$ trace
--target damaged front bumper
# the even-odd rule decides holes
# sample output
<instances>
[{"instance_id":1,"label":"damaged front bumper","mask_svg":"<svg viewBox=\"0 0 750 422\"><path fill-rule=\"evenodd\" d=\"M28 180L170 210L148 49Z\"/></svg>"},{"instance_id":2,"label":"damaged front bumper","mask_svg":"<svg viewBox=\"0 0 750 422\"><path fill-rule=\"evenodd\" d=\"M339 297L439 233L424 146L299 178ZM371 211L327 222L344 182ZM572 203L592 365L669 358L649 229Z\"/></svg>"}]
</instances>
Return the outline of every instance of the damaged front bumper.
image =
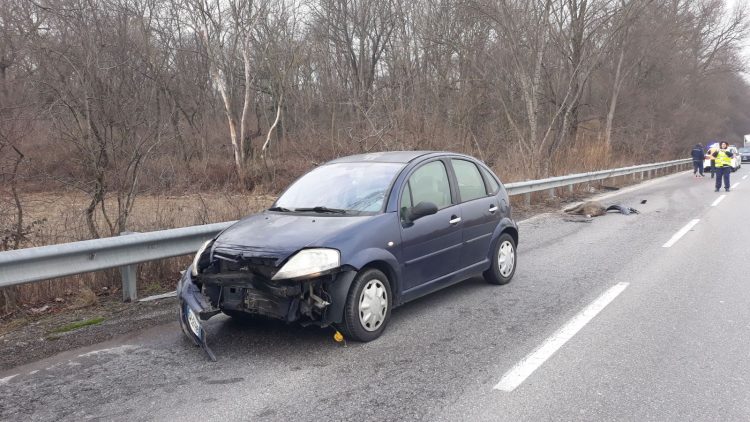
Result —
<instances>
[{"instance_id":1,"label":"damaged front bumper","mask_svg":"<svg viewBox=\"0 0 750 422\"><path fill-rule=\"evenodd\" d=\"M346 270L307 280L283 281L276 282L247 273L236 273L203 274L193 278L189 267L183 274L179 282L177 291L180 305L180 324L185 335L204 350L211 360L215 361L215 356L207 344L205 330L201 322L206 320L223 311L227 313L245 313L251 315L260 315L289 322L298 322L304 325L317 325L322 327L342 322L347 293L356 274L354 270Z\"/></svg>"},{"instance_id":2,"label":"damaged front bumper","mask_svg":"<svg viewBox=\"0 0 750 422\"><path fill-rule=\"evenodd\" d=\"M207 355L211 361L216 361L215 355L207 345L206 332L200 321L206 320L220 312L220 310L213 307L207 299L200 291L199 287L193 283L190 272L190 267L183 274L178 283L177 294L179 300L180 324L183 333L195 344L201 347Z\"/></svg>"}]
</instances>

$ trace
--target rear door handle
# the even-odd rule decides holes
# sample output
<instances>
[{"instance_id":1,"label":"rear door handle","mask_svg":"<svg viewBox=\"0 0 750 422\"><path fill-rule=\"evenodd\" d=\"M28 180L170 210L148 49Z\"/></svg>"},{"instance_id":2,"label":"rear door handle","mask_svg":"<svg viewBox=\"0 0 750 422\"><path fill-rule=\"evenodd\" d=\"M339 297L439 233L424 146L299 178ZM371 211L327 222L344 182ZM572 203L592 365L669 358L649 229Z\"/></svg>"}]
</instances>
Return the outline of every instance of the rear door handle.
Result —
<instances>
[{"instance_id":1,"label":"rear door handle","mask_svg":"<svg viewBox=\"0 0 750 422\"><path fill-rule=\"evenodd\" d=\"M498 208L497 205L493 204L492 204L489 209L490 214L491 213L495 213L496 212Z\"/></svg>"},{"instance_id":2,"label":"rear door handle","mask_svg":"<svg viewBox=\"0 0 750 422\"><path fill-rule=\"evenodd\" d=\"M458 224L461 220L461 218L454 215L453 215L449 221L449 224L454 225Z\"/></svg>"}]
</instances>

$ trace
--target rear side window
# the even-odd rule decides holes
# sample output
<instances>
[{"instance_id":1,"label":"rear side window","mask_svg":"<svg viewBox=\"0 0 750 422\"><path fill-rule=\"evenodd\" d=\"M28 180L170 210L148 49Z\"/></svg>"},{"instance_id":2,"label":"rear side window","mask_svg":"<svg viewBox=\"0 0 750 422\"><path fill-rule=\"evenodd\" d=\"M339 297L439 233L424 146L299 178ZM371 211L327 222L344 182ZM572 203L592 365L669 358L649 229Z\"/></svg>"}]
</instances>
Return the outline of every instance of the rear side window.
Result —
<instances>
[{"instance_id":1,"label":"rear side window","mask_svg":"<svg viewBox=\"0 0 750 422\"><path fill-rule=\"evenodd\" d=\"M450 186L445 166L442 161L435 161L426 164L416 170L411 176L409 180L409 185L411 192L413 205L417 205L421 202L432 202L440 209L445 208L451 205L451 199Z\"/></svg>"},{"instance_id":2,"label":"rear side window","mask_svg":"<svg viewBox=\"0 0 750 422\"><path fill-rule=\"evenodd\" d=\"M485 186L482 176L477 167L474 163L465 160L455 159L451 160L458 184L459 191L462 203L463 202L487 196L487 192Z\"/></svg>"},{"instance_id":3,"label":"rear side window","mask_svg":"<svg viewBox=\"0 0 750 422\"><path fill-rule=\"evenodd\" d=\"M488 192L488 194L494 195L495 194L499 191L499 185L496 180L494 176L488 171L485 169L480 167L481 170L487 182Z\"/></svg>"}]
</instances>

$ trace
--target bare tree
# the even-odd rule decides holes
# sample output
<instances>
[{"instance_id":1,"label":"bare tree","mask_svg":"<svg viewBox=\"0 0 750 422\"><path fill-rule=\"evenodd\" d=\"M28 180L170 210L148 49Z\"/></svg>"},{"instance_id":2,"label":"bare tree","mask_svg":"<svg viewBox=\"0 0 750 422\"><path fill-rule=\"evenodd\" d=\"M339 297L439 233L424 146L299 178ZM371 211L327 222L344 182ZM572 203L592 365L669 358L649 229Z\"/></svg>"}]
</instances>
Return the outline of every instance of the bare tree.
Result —
<instances>
[{"instance_id":1,"label":"bare tree","mask_svg":"<svg viewBox=\"0 0 750 422\"><path fill-rule=\"evenodd\" d=\"M134 5L125 0L111 0L95 3L73 0L64 4L56 4L56 8L40 7L39 11L47 16L48 31L38 32L35 42L40 69L37 81L49 99L49 116L62 141L72 146L76 154L71 160L76 172L61 181L86 193L90 200L84 212L91 237L101 237L97 216L101 216L110 236L126 230L128 219L138 193L138 184L141 165L162 138L164 124L159 89L154 77L160 63L151 56L149 41L150 33L141 25L155 2L145 2Z\"/></svg>"},{"instance_id":2,"label":"bare tree","mask_svg":"<svg viewBox=\"0 0 750 422\"><path fill-rule=\"evenodd\" d=\"M252 138L260 135L260 127L256 109L256 103L253 87L255 76L253 67L251 35L258 19L266 14L267 2L257 1L186 0L193 21L193 30L200 36L210 68L211 80L220 94L226 115L236 171L239 178L247 187L251 186L247 171L247 159L252 153Z\"/></svg>"}]
</instances>

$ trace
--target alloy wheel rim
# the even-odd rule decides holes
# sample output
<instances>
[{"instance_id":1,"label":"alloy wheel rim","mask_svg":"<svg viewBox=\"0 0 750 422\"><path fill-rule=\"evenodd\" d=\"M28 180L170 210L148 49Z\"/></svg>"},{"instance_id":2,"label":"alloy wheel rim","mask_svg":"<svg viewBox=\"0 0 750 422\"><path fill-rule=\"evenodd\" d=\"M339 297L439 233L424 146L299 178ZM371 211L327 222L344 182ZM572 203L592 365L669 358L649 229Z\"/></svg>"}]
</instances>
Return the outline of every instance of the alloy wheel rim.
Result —
<instances>
[{"instance_id":1,"label":"alloy wheel rim","mask_svg":"<svg viewBox=\"0 0 750 422\"><path fill-rule=\"evenodd\" d=\"M385 319L386 314L388 310L388 299L387 292L383 284L380 280L374 279L367 282L361 293L359 300L359 317L362 327L367 331L375 331L381 327Z\"/></svg>"},{"instance_id":2,"label":"alloy wheel rim","mask_svg":"<svg viewBox=\"0 0 750 422\"><path fill-rule=\"evenodd\" d=\"M514 248L511 242L506 240L500 246L497 259L500 273L503 277L508 277L512 272L514 267L515 261L515 255Z\"/></svg>"}]
</instances>

